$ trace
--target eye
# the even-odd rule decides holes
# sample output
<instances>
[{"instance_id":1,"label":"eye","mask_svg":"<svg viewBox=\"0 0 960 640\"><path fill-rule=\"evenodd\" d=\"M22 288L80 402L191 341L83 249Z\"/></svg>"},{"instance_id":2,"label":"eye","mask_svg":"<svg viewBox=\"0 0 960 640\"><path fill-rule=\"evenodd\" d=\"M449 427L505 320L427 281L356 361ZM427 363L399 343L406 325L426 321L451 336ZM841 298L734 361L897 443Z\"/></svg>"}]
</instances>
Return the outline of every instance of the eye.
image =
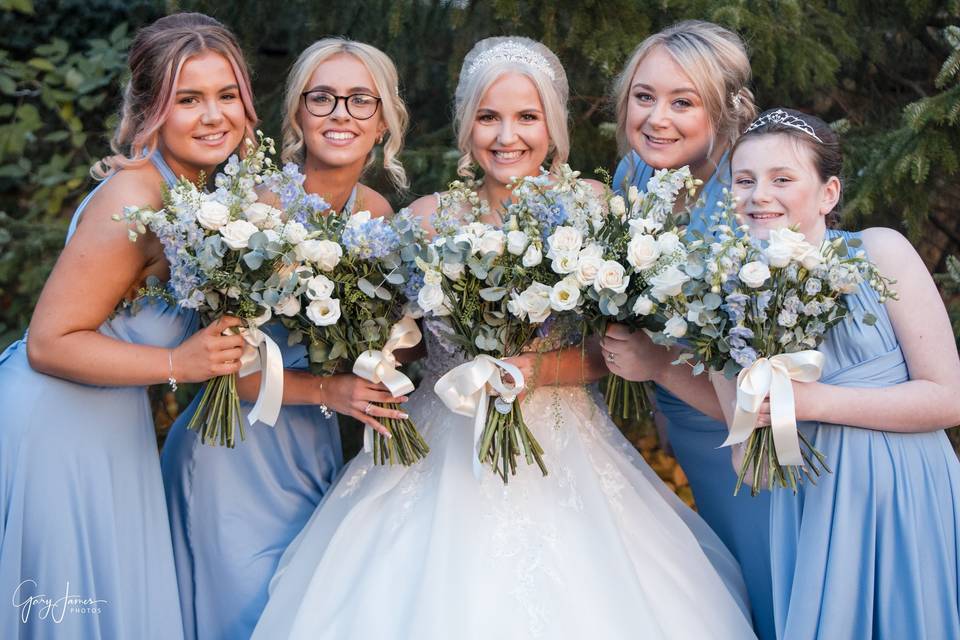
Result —
<instances>
[{"instance_id":1,"label":"eye","mask_svg":"<svg viewBox=\"0 0 960 640\"><path fill-rule=\"evenodd\" d=\"M754 180L750 178L746 177L740 177L735 180L735 184L739 186L750 186L754 184Z\"/></svg>"},{"instance_id":2,"label":"eye","mask_svg":"<svg viewBox=\"0 0 960 640\"><path fill-rule=\"evenodd\" d=\"M235 99L239 96L232 92L228 92L221 95L221 99L223 100L230 101Z\"/></svg>"},{"instance_id":3,"label":"eye","mask_svg":"<svg viewBox=\"0 0 960 640\"><path fill-rule=\"evenodd\" d=\"M364 94L355 94L350 96L350 100L352 105L359 106L369 106L373 104L376 100L376 98L372 96Z\"/></svg>"},{"instance_id":4,"label":"eye","mask_svg":"<svg viewBox=\"0 0 960 640\"><path fill-rule=\"evenodd\" d=\"M477 120L482 123L489 123L495 121L496 117L492 114L488 113L483 113L477 115Z\"/></svg>"},{"instance_id":5,"label":"eye","mask_svg":"<svg viewBox=\"0 0 960 640\"><path fill-rule=\"evenodd\" d=\"M525 113L520 115L521 121L530 122L534 122L539 120L538 114L532 113Z\"/></svg>"},{"instance_id":6,"label":"eye","mask_svg":"<svg viewBox=\"0 0 960 640\"><path fill-rule=\"evenodd\" d=\"M651 94L643 92L636 92L633 96L636 101L643 103L651 103L654 101L654 97Z\"/></svg>"},{"instance_id":7,"label":"eye","mask_svg":"<svg viewBox=\"0 0 960 640\"><path fill-rule=\"evenodd\" d=\"M184 105L195 104L199 102L199 99L195 96L184 96L177 100L178 104Z\"/></svg>"},{"instance_id":8,"label":"eye","mask_svg":"<svg viewBox=\"0 0 960 640\"><path fill-rule=\"evenodd\" d=\"M329 105L333 101L333 97L329 94L321 92L317 92L308 94L308 99L312 104L321 105Z\"/></svg>"},{"instance_id":9,"label":"eye","mask_svg":"<svg viewBox=\"0 0 960 640\"><path fill-rule=\"evenodd\" d=\"M787 183L792 182L791 178L787 176L778 176L773 179L773 183L783 184Z\"/></svg>"},{"instance_id":10,"label":"eye","mask_svg":"<svg viewBox=\"0 0 960 640\"><path fill-rule=\"evenodd\" d=\"M687 99L682 98L674 101L673 105L679 109L686 109L692 107L693 103Z\"/></svg>"}]
</instances>

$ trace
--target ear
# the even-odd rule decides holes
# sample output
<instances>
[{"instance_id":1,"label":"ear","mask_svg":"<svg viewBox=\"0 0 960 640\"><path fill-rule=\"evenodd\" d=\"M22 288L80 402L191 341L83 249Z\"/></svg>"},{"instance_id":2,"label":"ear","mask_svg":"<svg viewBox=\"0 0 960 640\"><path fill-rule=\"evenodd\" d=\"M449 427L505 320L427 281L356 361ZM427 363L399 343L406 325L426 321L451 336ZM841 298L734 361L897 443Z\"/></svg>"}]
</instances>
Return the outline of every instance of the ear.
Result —
<instances>
[{"instance_id":1,"label":"ear","mask_svg":"<svg viewBox=\"0 0 960 640\"><path fill-rule=\"evenodd\" d=\"M839 201L842 190L841 182L837 176L831 176L823 186L821 192L820 215L826 215L834 209Z\"/></svg>"}]
</instances>

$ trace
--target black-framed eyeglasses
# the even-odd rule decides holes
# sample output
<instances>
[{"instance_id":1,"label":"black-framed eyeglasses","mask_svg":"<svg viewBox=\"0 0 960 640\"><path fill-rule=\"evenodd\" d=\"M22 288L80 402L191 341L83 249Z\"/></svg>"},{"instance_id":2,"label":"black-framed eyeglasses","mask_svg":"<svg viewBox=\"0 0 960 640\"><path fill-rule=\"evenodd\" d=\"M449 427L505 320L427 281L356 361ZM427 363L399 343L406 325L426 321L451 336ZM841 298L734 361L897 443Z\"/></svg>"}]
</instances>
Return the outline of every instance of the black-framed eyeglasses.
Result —
<instances>
[{"instance_id":1,"label":"black-framed eyeglasses","mask_svg":"<svg viewBox=\"0 0 960 640\"><path fill-rule=\"evenodd\" d=\"M353 118L360 120L370 119L377 111L381 99L375 96L361 93L357 93L346 96L339 96L323 90L312 90L301 93L308 112L317 117L327 117L336 110L340 100L343 100L347 111Z\"/></svg>"}]
</instances>

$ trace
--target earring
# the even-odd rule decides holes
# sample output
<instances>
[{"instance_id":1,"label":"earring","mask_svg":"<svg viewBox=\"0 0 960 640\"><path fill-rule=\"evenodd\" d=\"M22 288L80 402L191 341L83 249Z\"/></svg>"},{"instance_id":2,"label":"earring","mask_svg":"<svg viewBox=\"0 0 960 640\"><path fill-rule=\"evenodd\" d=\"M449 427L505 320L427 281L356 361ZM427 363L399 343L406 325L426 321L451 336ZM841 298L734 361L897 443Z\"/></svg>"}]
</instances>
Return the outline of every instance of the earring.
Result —
<instances>
[{"instance_id":1,"label":"earring","mask_svg":"<svg viewBox=\"0 0 960 640\"><path fill-rule=\"evenodd\" d=\"M381 144L383 143L385 134L383 133L381 133L377 140L377 144Z\"/></svg>"}]
</instances>

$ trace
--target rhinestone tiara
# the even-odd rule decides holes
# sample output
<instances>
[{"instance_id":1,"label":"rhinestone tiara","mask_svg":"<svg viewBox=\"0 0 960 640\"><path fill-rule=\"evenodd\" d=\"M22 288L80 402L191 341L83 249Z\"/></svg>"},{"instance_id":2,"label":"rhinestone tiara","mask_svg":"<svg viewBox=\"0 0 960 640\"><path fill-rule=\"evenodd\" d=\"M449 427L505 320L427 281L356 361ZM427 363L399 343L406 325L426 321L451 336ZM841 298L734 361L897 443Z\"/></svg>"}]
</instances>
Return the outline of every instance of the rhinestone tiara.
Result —
<instances>
[{"instance_id":1,"label":"rhinestone tiara","mask_svg":"<svg viewBox=\"0 0 960 640\"><path fill-rule=\"evenodd\" d=\"M777 109L762 116L749 125L744 133L748 133L762 126L773 123L780 124L803 132L810 136L818 142L822 144L824 143L816 134L812 126L803 120L787 113L781 109Z\"/></svg>"},{"instance_id":2,"label":"rhinestone tiara","mask_svg":"<svg viewBox=\"0 0 960 640\"><path fill-rule=\"evenodd\" d=\"M463 76L469 77L484 67L494 63L503 62L517 62L536 69L543 73L552 81L556 80L555 72L550 67L545 57L539 53L515 42L506 42L497 45L479 54L467 69Z\"/></svg>"}]
</instances>

